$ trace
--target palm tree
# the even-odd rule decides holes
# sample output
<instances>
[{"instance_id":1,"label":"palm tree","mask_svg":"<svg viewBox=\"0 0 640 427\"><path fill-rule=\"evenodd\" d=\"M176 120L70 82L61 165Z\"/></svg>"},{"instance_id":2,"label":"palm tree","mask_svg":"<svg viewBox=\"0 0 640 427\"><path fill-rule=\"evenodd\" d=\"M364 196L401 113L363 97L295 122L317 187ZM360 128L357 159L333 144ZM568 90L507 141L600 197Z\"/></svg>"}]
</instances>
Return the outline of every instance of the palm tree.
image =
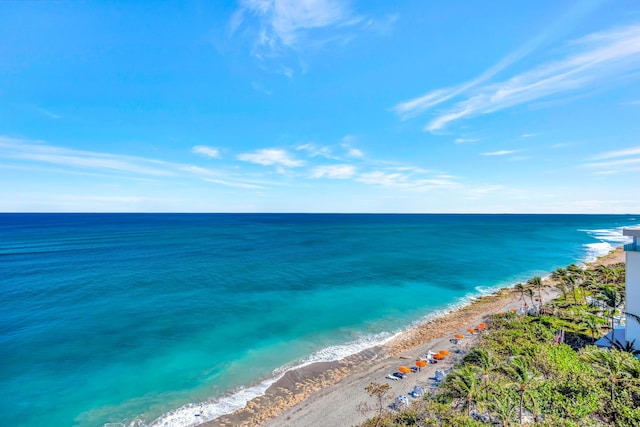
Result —
<instances>
[{"instance_id":1,"label":"palm tree","mask_svg":"<svg viewBox=\"0 0 640 427\"><path fill-rule=\"evenodd\" d=\"M604 301L607 306L611 308L611 329L613 332L614 326L614 318L616 310L620 306L623 301L623 295L611 286L607 286L602 289L600 298Z\"/></svg>"},{"instance_id":2,"label":"palm tree","mask_svg":"<svg viewBox=\"0 0 640 427\"><path fill-rule=\"evenodd\" d=\"M571 290L574 300L574 305L577 305L577 294L576 296L577 281L576 277L573 275L568 275L563 278L563 283Z\"/></svg>"},{"instance_id":3,"label":"palm tree","mask_svg":"<svg viewBox=\"0 0 640 427\"><path fill-rule=\"evenodd\" d=\"M575 264L570 264L567 268L566 270L569 275L573 275L577 277L578 278L582 278L584 274L585 270L577 265Z\"/></svg>"},{"instance_id":4,"label":"palm tree","mask_svg":"<svg viewBox=\"0 0 640 427\"><path fill-rule=\"evenodd\" d=\"M640 355L640 350L636 349L635 346L635 339L630 342L629 341L625 341L624 343L617 341L613 342L612 346L618 350L621 351L633 354L635 356Z\"/></svg>"},{"instance_id":5,"label":"palm tree","mask_svg":"<svg viewBox=\"0 0 640 427\"><path fill-rule=\"evenodd\" d=\"M532 307L534 304L534 293L533 289L529 288L526 288L525 291L526 295L530 297L531 302Z\"/></svg>"},{"instance_id":6,"label":"palm tree","mask_svg":"<svg viewBox=\"0 0 640 427\"><path fill-rule=\"evenodd\" d=\"M622 352L614 348L610 350L596 349L592 347L586 347L581 356L582 359L592 364L595 370L605 377L610 384L610 398L612 403L614 401L616 389L618 385L623 385L631 376L624 359Z\"/></svg>"},{"instance_id":7,"label":"palm tree","mask_svg":"<svg viewBox=\"0 0 640 427\"><path fill-rule=\"evenodd\" d=\"M542 279L538 276L534 276L534 277L528 280L527 284L538 290L538 298L540 302L541 303L542 303L541 290L544 286L543 285Z\"/></svg>"},{"instance_id":8,"label":"palm tree","mask_svg":"<svg viewBox=\"0 0 640 427\"><path fill-rule=\"evenodd\" d=\"M490 375L496 368L494 359L487 349L475 347L465 358L465 362L475 366L482 381L482 386L485 391L485 399L488 399L488 388Z\"/></svg>"},{"instance_id":9,"label":"palm tree","mask_svg":"<svg viewBox=\"0 0 640 427\"><path fill-rule=\"evenodd\" d=\"M525 286L521 283L517 283L514 287L514 291L516 292L520 292L521 297L520 299L524 300L525 294Z\"/></svg>"},{"instance_id":10,"label":"palm tree","mask_svg":"<svg viewBox=\"0 0 640 427\"><path fill-rule=\"evenodd\" d=\"M523 411L525 403L525 399L528 398L531 404L531 408L535 415L534 411L537 404L535 397L531 392L538 385L538 375L536 371L530 369L528 361L522 356L514 356L508 364L502 367L502 371L511 379L511 386L519 393L519 414L520 424L522 424L523 418Z\"/></svg>"},{"instance_id":11,"label":"palm tree","mask_svg":"<svg viewBox=\"0 0 640 427\"><path fill-rule=\"evenodd\" d=\"M555 271L551 273L551 278L554 280L558 281L562 281L564 277L568 274L566 269L558 267Z\"/></svg>"},{"instance_id":12,"label":"palm tree","mask_svg":"<svg viewBox=\"0 0 640 427\"><path fill-rule=\"evenodd\" d=\"M466 412L467 416L470 416L471 407L475 402L481 390L481 388L476 371L470 366L464 366L447 376L445 387L453 397L462 400L463 407L466 407Z\"/></svg>"},{"instance_id":13,"label":"palm tree","mask_svg":"<svg viewBox=\"0 0 640 427\"><path fill-rule=\"evenodd\" d=\"M606 265L600 265L595 269L604 280L605 285L609 284L609 280L615 276L616 274L614 270L610 267Z\"/></svg>"},{"instance_id":14,"label":"palm tree","mask_svg":"<svg viewBox=\"0 0 640 427\"><path fill-rule=\"evenodd\" d=\"M600 328L602 324L602 320L596 316L589 314L584 318L581 322L585 328L590 331L593 343L600 332Z\"/></svg>"},{"instance_id":15,"label":"palm tree","mask_svg":"<svg viewBox=\"0 0 640 427\"><path fill-rule=\"evenodd\" d=\"M505 393L501 395L494 394L488 404L489 411L493 413L498 420L499 420L503 427L511 427L517 407L514 403L509 393Z\"/></svg>"},{"instance_id":16,"label":"palm tree","mask_svg":"<svg viewBox=\"0 0 640 427\"><path fill-rule=\"evenodd\" d=\"M559 282L554 285L556 289L560 290L561 291L563 295L563 298L566 302L567 296L567 288L566 284L562 282Z\"/></svg>"}]
</instances>

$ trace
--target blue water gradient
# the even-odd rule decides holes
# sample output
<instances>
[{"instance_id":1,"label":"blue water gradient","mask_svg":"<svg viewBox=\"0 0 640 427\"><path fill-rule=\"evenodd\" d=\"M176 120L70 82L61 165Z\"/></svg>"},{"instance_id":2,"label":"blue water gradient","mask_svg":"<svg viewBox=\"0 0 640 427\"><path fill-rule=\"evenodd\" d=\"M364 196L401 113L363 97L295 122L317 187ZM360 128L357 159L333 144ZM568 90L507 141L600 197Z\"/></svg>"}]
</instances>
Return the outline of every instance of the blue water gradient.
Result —
<instances>
[{"instance_id":1,"label":"blue water gradient","mask_svg":"<svg viewBox=\"0 0 640 427\"><path fill-rule=\"evenodd\" d=\"M0 424L15 426L69 425L86 426L149 424L184 425L194 422L191 402L211 417L232 410L275 377L283 368L313 360L332 360L385 339L413 322L487 291L604 253L623 242L620 227L640 224L640 217L619 215L346 215L282 214L0 214L0 369Z\"/></svg>"}]
</instances>

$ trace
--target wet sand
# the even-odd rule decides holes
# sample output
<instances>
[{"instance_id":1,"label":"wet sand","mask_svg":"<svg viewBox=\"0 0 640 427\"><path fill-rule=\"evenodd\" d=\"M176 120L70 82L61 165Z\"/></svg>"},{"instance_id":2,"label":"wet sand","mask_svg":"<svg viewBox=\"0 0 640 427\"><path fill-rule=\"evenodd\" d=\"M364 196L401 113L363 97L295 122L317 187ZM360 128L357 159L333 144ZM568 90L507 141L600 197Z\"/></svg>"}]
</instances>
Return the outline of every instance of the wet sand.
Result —
<instances>
[{"instance_id":1,"label":"wet sand","mask_svg":"<svg viewBox=\"0 0 640 427\"><path fill-rule=\"evenodd\" d=\"M233 413L202 424L207 427L228 426L262 426L266 427L305 426L351 426L360 424L374 413L361 410L365 402L374 405L364 389L372 382L387 383L393 388L387 395L391 398L400 395L407 395L415 385L422 386L428 392L437 386L434 378L436 370L446 370L463 357L474 345L479 335L472 335L467 330L486 320L492 314L522 307L523 302L519 294L511 289L503 289L493 295L479 298L468 305L408 330L384 346L370 349L336 362L316 363L288 373L268 389L265 395L254 399L243 408ZM417 373L410 373L406 379L394 381L385 378L388 373L396 372L400 365L413 366L417 358L424 357L429 350L448 350L451 354L437 364L430 364ZM624 252L620 248L601 258L595 264L611 264L624 261ZM545 280L546 287L542 292L542 299L545 303L559 294L551 280ZM456 332L465 336L457 345L450 342Z\"/></svg>"}]
</instances>

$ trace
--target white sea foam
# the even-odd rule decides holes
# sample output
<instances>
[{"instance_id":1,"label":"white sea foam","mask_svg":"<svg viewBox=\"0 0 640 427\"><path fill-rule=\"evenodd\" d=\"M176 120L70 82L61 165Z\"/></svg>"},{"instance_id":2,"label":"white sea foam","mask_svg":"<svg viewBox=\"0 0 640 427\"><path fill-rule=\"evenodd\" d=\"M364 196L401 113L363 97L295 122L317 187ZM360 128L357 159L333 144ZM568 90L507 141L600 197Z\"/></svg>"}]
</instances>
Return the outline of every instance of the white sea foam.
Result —
<instances>
[{"instance_id":1,"label":"white sea foam","mask_svg":"<svg viewBox=\"0 0 640 427\"><path fill-rule=\"evenodd\" d=\"M583 262L594 262L598 257L606 255L616 248L631 242L631 238L628 236L623 236L623 226L612 229L578 230L586 233L600 242L594 243L589 243L584 245L585 251Z\"/></svg>"},{"instance_id":2,"label":"white sea foam","mask_svg":"<svg viewBox=\"0 0 640 427\"><path fill-rule=\"evenodd\" d=\"M400 332L394 333L383 332L381 333L364 336L357 340L341 345L331 346L320 350L305 358L292 369L296 369L318 362L324 362L337 361L371 348L378 346L383 345L393 339Z\"/></svg>"},{"instance_id":3,"label":"white sea foam","mask_svg":"<svg viewBox=\"0 0 640 427\"><path fill-rule=\"evenodd\" d=\"M185 405L179 408L164 414L149 424L149 427L186 427L195 426L205 422L233 412L244 407L248 402L257 397L264 395L266 391L270 386L285 374L284 373L265 380L254 386L246 388L242 387L227 395L208 401L195 404L191 403ZM139 424L134 424L129 427L137 426Z\"/></svg>"},{"instance_id":4,"label":"white sea foam","mask_svg":"<svg viewBox=\"0 0 640 427\"><path fill-rule=\"evenodd\" d=\"M325 362L338 361L367 349L382 345L394 338L397 334L386 332L364 336L357 340L340 345L330 346L316 352L294 364L281 367L273 371L273 377L264 380L258 384L247 388L242 387L226 395L207 401L195 404L191 403L164 414L149 424L149 427L190 427L234 412L246 406L249 401L264 395L270 386L284 376L287 372L301 368L317 362ZM142 425L138 419L135 424L130 424L129 427L136 427Z\"/></svg>"}]
</instances>

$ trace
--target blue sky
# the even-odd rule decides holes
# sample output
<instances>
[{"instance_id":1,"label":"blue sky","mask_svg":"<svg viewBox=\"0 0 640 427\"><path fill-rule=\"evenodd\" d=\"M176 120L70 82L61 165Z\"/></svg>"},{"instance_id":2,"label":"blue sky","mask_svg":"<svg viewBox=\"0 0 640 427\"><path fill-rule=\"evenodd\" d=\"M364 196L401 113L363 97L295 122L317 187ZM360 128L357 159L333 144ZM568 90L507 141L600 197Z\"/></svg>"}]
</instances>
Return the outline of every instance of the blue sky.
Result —
<instances>
[{"instance_id":1,"label":"blue sky","mask_svg":"<svg viewBox=\"0 0 640 427\"><path fill-rule=\"evenodd\" d=\"M380 212L639 213L640 196L640 2L628 0L530 1L421 1L242 0L238 1L131 2L100 1L0 2L0 211L199 212Z\"/></svg>"}]
</instances>

